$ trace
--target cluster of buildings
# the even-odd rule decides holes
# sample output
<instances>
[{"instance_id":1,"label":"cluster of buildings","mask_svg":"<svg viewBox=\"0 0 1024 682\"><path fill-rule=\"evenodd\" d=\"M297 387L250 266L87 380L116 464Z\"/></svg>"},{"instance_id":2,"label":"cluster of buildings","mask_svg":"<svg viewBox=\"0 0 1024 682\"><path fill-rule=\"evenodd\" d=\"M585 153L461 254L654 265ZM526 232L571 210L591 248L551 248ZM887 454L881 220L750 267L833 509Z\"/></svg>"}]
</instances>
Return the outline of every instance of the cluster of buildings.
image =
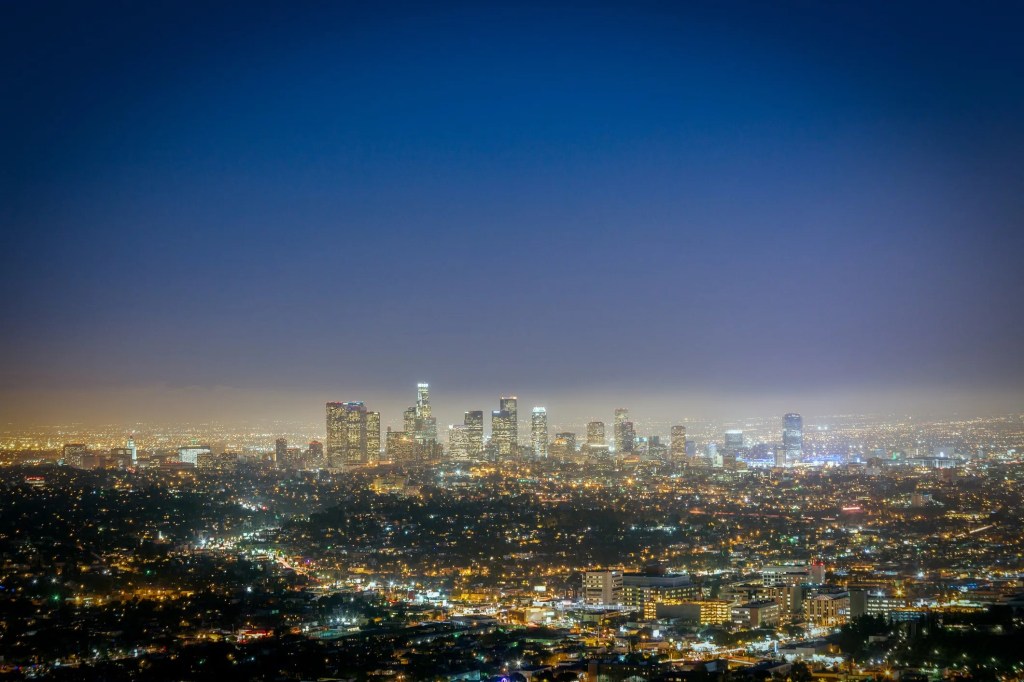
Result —
<instances>
[{"instance_id":1,"label":"cluster of buildings","mask_svg":"<svg viewBox=\"0 0 1024 682\"><path fill-rule=\"evenodd\" d=\"M686 426L672 424L667 444L657 435L640 438L627 408L615 408L610 440L604 421L588 422L583 440L574 432L549 433L548 409L540 406L532 408L529 417L529 438L520 438L519 399L515 396L501 396L497 408L490 413L490 434L484 434L484 410L465 411L463 423L449 425L446 450L439 440L436 418L432 414L428 383L419 383L416 404L404 411L402 431L387 429L382 441L380 413L368 410L363 402L327 402L326 421L326 445L322 462L308 456L306 464L312 467L340 468L384 463L407 464L436 463L442 461L465 463L484 461L500 462L512 459L543 459L554 457L564 460L580 459L600 462L637 456L680 464L697 459L694 442L687 439ZM800 414L786 414L782 446L777 449L775 465L784 466L800 462L803 449L803 422ZM742 431L728 430L721 453L713 446L706 455L713 466L733 466L744 446Z\"/></svg>"}]
</instances>

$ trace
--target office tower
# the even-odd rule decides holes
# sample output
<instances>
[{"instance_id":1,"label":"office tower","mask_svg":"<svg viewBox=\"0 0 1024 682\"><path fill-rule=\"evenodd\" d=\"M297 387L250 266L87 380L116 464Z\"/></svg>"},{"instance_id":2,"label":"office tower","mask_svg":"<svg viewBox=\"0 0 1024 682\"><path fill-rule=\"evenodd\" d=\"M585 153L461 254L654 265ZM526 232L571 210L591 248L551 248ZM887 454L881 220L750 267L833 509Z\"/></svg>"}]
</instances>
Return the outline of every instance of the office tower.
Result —
<instances>
[{"instance_id":1,"label":"office tower","mask_svg":"<svg viewBox=\"0 0 1024 682\"><path fill-rule=\"evenodd\" d=\"M483 451L483 412L479 410L465 412L464 417L464 425L467 431L467 450L470 458L475 459L480 457Z\"/></svg>"},{"instance_id":2,"label":"office tower","mask_svg":"<svg viewBox=\"0 0 1024 682\"><path fill-rule=\"evenodd\" d=\"M531 442L535 457L540 458L548 458L548 424L546 408L542 407L536 407L532 409L531 422Z\"/></svg>"},{"instance_id":3,"label":"office tower","mask_svg":"<svg viewBox=\"0 0 1024 682\"><path fill-rule=\"evenodd\" d=\"M462 425L450 425L448 434L449 448L449 459L454 462L465 462L470 460L470 429L464 424Z\"/></svg>"},{"instance_id":4,"label":"office tower","mask_svg":"<svg viewBox=\"0 0 1024 682\"><path fill-rule=\"evenodd\" d=\"M576 434L571 432L563 432L556 434L550 450L551 456L562 460L566 460L574 458L576 454Z\"/></svg>"},{"instance_id":5,"label":"office tower","mask_svg":"<svg viewBox=\"0 0 1024 682\"><path fill-rule=\"evenodd\" d=\"M491 442L496 455L499 460L506 459L514 455L513 436L513 416L506 410L496 410L492 412L492 427Z\"/></svg>"},{"instance_id":6,"label":"office tower","mask_svg":"<svg viewBox=\"0 0 1024 682\"><path fill-rule=\"evenodd\" d=\"M418 444L423 445L437 443L437 431L436 420L433 416L429 398L429 383L418 383L416 404L406 409L403 415L404 431L412 435Z\"/></svg>"},{"instance_id":7,"label":"office tower","mask_svg":"<svg viewBox=\"0 0 1024 682\"><path fill-rule=\"evenodd\" d=\"M326 453L329 467L356 466L368 463L368 427L369 417L364 402L327 402L327 432ZM379 448L379 413L376 418L377 424L377 442Z\"/></svg>"},{"instance_id":8,"label":"office tower","mask_svg":"<svg viewBox=\"0 0 1024 682\"><path fill-rule=\"evenodd\" d=\"M598 421L594 421L587 424L587 435L586 444L588 447L593 446L601 446L606 445L605 432L605 423Z\"/></svg>"},{"instance_id":9,"label":"office tower","mask_svg":"<svg viewBox=\"0 0 1024 682\"><path fill-rule=\"evenodd\" d=\"M518 449L519 442L518 433L518 423L517 400L517 396L510 396L508 397L501 397L499 403L499 410L508 413L510 422L510 430L511 452L514 456Z\"/></svg>"},{"instance_id":10,"label":"office tower","mask_svg":"<svg viewBox=\"0 0 1024 682\"><path fill-rule=\"evenodd\" d=\"M79 468L82 467L84 458L88 453L88 447L84 444L64 444L62 451L62 458L65 465Z\"/></svg>"},{"instance_id":11,"label":"office tower","mask_svg":"<svg viewBox=\"0 0 1024 682\"><path fill-rule=\"evenodd\" d=\"M676 463L681 463L685 461L686 455L686 427L682 425L675 425L671 427L670 444L670 460Z\"/></svg>"},{"instance_id":12,"label":"office tower","mask_svg":"<svg viewBox=\"0 0 1024 682\"><path fill-rule=\"evenodd\" d=\"M724 449L727 451L734 451L743 447L743 430L730 429L725 431L725 438Z\"/></svg>"},{"instance_id":13,"label":"office tower","mask_svg":"<svg viewBox=\"0 0 1024 682\"><path fill-rule=\"evenodd\" d=\"M284 438L278 438L275 442L275 449L273 462L280 466L284 466L287 458L287 440Z\"/></svg>"},{"instance_id":14,"label":"office tower","mask_svg":"<svg viewBox=\"0 0 1024 682\"><path fill-rule=\"evenodd\" d=\"M614 412L613 435L613 444L617 453L627 452L632 450L632 442L627 447L626 440L625 426L628 421L628 408L616 408Z\"/></svg>"},{"instance_id":15,"label":"office tower","mask_svg":"<svg viewBox=\"0 0 1024 682\"><path fill-rule=\"evenodd\" d=\"M802 415L795 413L789 413L784 416L783 441L783 449L785 452L785 461L787 465L799 463L802 459L803 451L803 424Z\"/></svg>"},{"instance_id":16,"label":"office tower","mask_svg":"<svg viewBox=\"0 0 1024 682\"><path fill-rule=\"evenodd\" d=\"M410 434L416 432L416 419L417 419L415 406L406 409L403 414L403 431Z\"/></svg>"},{"instance_id":17,"label":"office tower","mask_svg":"<svg viewBox=\"0 0 1024 682\"><path fill-rule=\"evenodd\" d=\"M432 416L432 412L429 400L429 384L420 382L417 386L417 400L415 408L416 414L416 439L419 444L437 443L437 434L436 419Z\"/></svg>"},{"instance_id":18,"label":"office tower","mask_svg":"<svg viewBox=\"0 0 1024 682\"><path fill-rule=\"evenodd\" d=\"M130 435L127 440L126 445L126 449L130 451L130 457L132 464L136 464L138 460L138 456L136 444L133 435Z\"/></svg>"},{"instance_id":19,"label":"office tower","mask_svg":"<svg viewBox=\"0 0 1024 682\"><path fill-rule=\"evenodd\" d=\"M324 447L322 443L318 441L311 441L308 446L307 455L307 462L306 466L309 468L318 468L325 465L324 454Z\"/></svg>"},{"instance_id":20,"label":"office tower","mask_svg":"<svg viewBox=\"0 0 1024 682\"><path fill-rule=\"evenodd\" d=\"M372 411L374 412L367 412L366 441L367 453L367 463L371 464L375 464L380 460L381 444L380 417L380 412Z\"/></svg>"},{"instance_id":21,"label":"office tower","mask_svg":"<svg viewBox=\"0 0 1024 682\"><path fill-rule=\"evenodd\" d=\"M722 459L718 452L717 445L714 443L708 443L706 447L706 455L712 466L722 466Z\"/></svg>"},{"instance_id":22,"label":"office tower","mask_svg":"<svg viewBox=\"0 0 1024 682\"><path fill-rule=\"evenodd\" d=\"M615 426L618 430L617 438L619 442L617 449L618 456L623 456L634 452L636 447L636 436L633 421L625 421Z\"/></svg>"},{"instance_id":23,"label":"office tower","mask_svg":"<svg viewBox=\"0 0 1024 682\"><path fill-rule=\"evenodd\" d=\"M392 463L399 464L408 464L415 462L417 451L417 443L414 435L405 431L393 431L389 428L386 434L386 456Z\"/></svg>"}]
</instances>

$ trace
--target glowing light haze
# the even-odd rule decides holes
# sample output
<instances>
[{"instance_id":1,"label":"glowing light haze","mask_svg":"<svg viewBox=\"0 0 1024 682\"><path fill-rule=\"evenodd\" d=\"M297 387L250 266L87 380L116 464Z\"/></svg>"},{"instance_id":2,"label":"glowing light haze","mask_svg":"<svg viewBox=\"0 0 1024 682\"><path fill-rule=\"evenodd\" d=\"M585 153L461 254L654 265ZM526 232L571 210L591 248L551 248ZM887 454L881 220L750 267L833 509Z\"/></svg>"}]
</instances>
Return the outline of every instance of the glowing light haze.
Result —
<instances>
[{"instance_id":1,"label":"glowing light haze","mask_svg":"<svg viewBox=\"0 0 1024 682\"><path fill-rule=\"evenodd\" d=\"M1023 409L1024 267L1024 54L1021 9L1012 4L874 3L551 3L231 4L147 3L6 3L0 11L0 98L3 333L0 339L0 407L10 419L236 417L319 419L324 399L372 401L393 424L421 380L431 381L439 422L451 422L466 409L491 409L503 391L562 414L608 414L616 404L673 412L896 410L1010 411Z\"/></svg>"}]
</instances>

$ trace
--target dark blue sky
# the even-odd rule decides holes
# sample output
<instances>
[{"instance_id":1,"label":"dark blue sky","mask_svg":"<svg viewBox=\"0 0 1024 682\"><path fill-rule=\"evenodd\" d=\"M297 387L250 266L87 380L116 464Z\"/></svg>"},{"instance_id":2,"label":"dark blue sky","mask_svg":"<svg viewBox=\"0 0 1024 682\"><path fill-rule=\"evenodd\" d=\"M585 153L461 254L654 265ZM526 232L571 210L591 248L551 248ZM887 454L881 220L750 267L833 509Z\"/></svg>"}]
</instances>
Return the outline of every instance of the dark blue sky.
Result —
<instances>
[{"instance_id":1,"label":"dark blue sky","mask_svg":"<svg viewBox=\"0 0 1024 682\"><path fill-rule=\"evenodd\" d=\"M448 392L451 413L472 407L467 397L517 391L595 410L647 396L720 413L755 396L780 398L811 414L839 406L872 410L879 395L950 397L956 409L1022 409L1024 312L1024 12L1012 3L433 3L348 5L341 3L41 3L5 3L0 11L0 219L3 231L0 391L8 414L41 418L84 414L120 417L125 395L140 396L170 415L181 393L261 396L259 416L318 414L323 397L408 402L419 379ZM219 399L196 402L217 415Z\"/></svg>"}]
</instances>

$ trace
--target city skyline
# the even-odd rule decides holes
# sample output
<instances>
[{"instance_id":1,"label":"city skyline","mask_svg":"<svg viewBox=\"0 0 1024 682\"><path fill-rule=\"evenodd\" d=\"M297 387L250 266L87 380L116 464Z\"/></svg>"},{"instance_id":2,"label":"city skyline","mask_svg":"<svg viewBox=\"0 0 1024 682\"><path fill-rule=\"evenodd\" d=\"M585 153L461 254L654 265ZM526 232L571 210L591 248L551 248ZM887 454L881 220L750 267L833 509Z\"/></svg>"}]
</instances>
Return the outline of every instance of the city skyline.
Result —
<instances>
[{"instance_id":1,"label":"city skyline","mask_svg":"<svg viewBox=\"0 0 1024 682\"><path fill-rule=\"evenodd\" d=\"M1024 117L1014 13L1005 7L969 12L954 5L801 6L742 3L733 10L698 4L469 6L447 2L393 14L357 6L247 5L248 11L183 4L166 7L12 6L4 9L5 156L0 194L6 242L0 278L9 325L0 343L0 412L19 422L128 418L301 418L310 405L357 394L387 410L410 376L427 376L461 403L495 389L535 393L539 403L596 411L607 394L632 405L651 398L694 413L774 412L799 403L804 411L1010 412L1024 409L1020 253L1021 121Z\"/></svg>"}]
</instances>

